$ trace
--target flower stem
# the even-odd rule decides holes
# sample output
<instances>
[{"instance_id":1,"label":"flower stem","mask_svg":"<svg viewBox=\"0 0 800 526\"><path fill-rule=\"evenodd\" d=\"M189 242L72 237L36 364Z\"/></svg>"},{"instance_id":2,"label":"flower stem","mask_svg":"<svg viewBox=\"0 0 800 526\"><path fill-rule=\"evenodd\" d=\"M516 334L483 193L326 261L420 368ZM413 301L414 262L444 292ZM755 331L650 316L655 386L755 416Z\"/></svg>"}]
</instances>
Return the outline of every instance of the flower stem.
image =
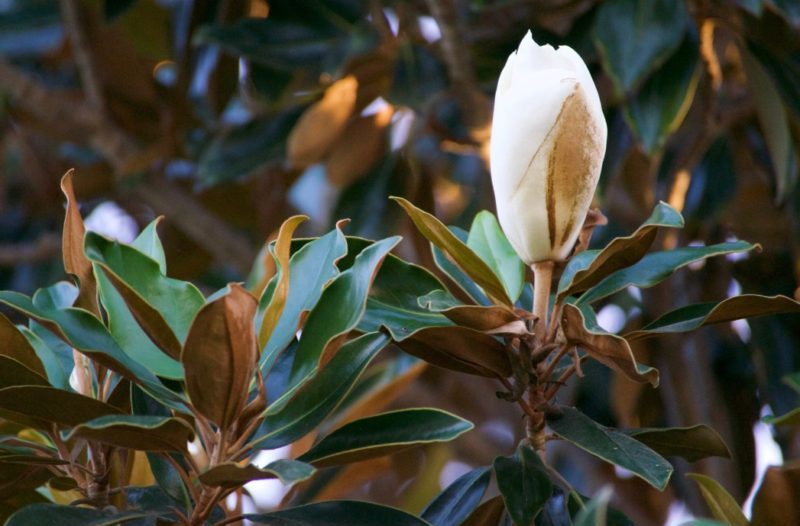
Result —
<instances>
[{"instance_id":1,"label":"flower stem","mask_svg":"<svg viewBox=\"0 0 800 526\"><path fill-rule=\"evenodd\" d=\"M534 332L541 345L545 343L548 323L549 297L552 284L552 279L554 266L554 262L549 260L534 263L531 265L534 275L534 294L533 313L536 317L534 325Z\"/></svg>"}]
</instances>

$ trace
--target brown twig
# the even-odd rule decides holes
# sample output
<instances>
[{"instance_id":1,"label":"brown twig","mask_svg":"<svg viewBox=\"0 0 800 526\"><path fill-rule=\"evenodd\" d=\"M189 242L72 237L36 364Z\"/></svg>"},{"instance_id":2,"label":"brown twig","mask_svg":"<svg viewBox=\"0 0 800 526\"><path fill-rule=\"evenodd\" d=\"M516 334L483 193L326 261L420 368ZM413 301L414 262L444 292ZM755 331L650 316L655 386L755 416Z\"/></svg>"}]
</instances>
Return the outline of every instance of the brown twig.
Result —
<instances>
[{"instance_id":1,"label":"brown twig","mask_svg":"<svg viewBox=\"0 0 800 526\"><path fill-rule=\"evenodd\" d=\"M32 263L49 260L59 254L61 250L61 244L58 236L51 233L45 233L34 241L14 244L4 244L0 245L0 267L14 267L18 265Z\"/></svg>"},{"instance_id":2,"label":"brown twig","mask_svg":"<svg viewBox=\"0 0 800 526\"><path fill-rule=\"evenodd\" d=\"M69 38L74 59L80 74L82 84L88 103L99 111L103 111L104 104L102 84L97 73L92 52L86 36L85 24L83 18L86 14L81 12L81 5L74 0L60 0L60 8L65 30Z\"/></svg>"}]
</instances>

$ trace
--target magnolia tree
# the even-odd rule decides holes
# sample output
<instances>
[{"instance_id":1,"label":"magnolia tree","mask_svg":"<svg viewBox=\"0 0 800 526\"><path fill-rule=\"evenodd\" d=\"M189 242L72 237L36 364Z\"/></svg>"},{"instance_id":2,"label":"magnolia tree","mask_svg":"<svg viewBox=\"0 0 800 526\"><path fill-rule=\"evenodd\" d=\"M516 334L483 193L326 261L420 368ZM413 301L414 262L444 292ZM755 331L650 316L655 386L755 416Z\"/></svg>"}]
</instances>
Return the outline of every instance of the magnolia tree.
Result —
<instances>
[{"instance_id":1,"label":"magnolia tree","mask_svg":"<svg viewBox=\"0 0 800 526\"><path fill-rule=\"evenodd\" d=\"M662 202L638 229L597 249L588 249L593 229L604 224L603 214L589 209L603 159L607 132L598 96L583 60L569 47L538 46L528 34L506 64L497 87L491 158L499 221L489 212L478 213L469 232L449 227L403 198L396 199L431 246L438 274L393 255L398 236L375 241L344 235L345 221L318 239L292 238L304 216L288 218L267 250L277 269L270 278L257 270L244 286L233 283L206 297L193 284L170 278L155 221L128 245L85 230L68 173L61 184L68 203L63 235L64 269L75 279L40 289L30 297L14 292L0 292L0 300L30 321L19 326L0 316L0 415L5 421L0 442L0 468L15 475L8 526L142 524L224 525L243 521L275 525L517 526L631 524L607 505L614 488L588 496L578 493L548 459L549 443L563 440L664 490L674 469L666 457L690 459L731 455L719 435L710 427L611 429L561 401L561 388L592 359L636 382L659 383L659 372L635 359L630 342L746 317L800 311L800 303L785 296L744 295L669 311L645 327L619 336L599 327L593 305L624 288L655 286L683 266L714 256L751 251L758 246L742 241L650 252L659 231L682 228L681 214ZM454 481L417 516L390 507L358 501L293 502L278 509L249 514L222 505L252 480L276 478L288 486L337 473L344 466L426 444L453 440L474 427L467 420L433 407L386 409L362 402L369 387L407 376L414 363L407 355L444 369L497 381L496 404L516 403L524 417L524 439L513 452L499 451L492 465L476 468ZM711 478L695 475L716 519L726 524L748 524L731 497ZM253 463L260 452L304 442L301 452L262 466ZM385 356L380 374L369 364L392 343L407 354ZM498 493L484 497L494 478ZM533 285L526 282L527 266L533 268Z\"/></svg>"}]
</instances>

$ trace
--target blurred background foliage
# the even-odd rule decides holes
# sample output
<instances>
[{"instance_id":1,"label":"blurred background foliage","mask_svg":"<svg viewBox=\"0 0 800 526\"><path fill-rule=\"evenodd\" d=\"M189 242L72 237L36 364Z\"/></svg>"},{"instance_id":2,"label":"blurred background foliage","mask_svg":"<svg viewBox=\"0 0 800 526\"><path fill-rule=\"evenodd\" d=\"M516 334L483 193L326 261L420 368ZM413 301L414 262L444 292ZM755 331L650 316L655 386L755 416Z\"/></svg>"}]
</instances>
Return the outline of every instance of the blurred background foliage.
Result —
<instances>
[{"instance_id":1,"label":"blurred background foliage","mask_svg":"<svg viewBox=\"0 0 800 526\"><path fill-rule=\"evenodd\" d=\"M599 314L607 329L634 328L679 305L744 292L793 295L800 275L800 191L797 184L800 131L800 3L794 0L267 0L0 0L0 288L27 292L61 277L59 232L63 209L57 180L69 168L76 167L75 186L90 228L127 240L157 215L167 216L160 228L172 274L211 290L230 280L260 280L274 272L261 248L291 212L311 215L306 236L324 232L339 218L350 217L347 233L373 238L399 232L406 237L400 254L434 269L429 248L387 196L402 195L451 224L467 227L476 211L494 208L487 163L493 89L506 58L529 28L538 43L569 44L587 61L598 85L609 126L609 142L597 202L611 222L595 234L597 244L634 229L662 199L685 214L688 228L658 241L665 249L690 242L711 244L736 237L763 244L762 253L689 267L661 287L619 292ZM796 318L778 316L702 330L696 335L649 341L635 352L662 371L662 389L633 384L599 367L569 389L572 402L606 425L629 426L711 424L730 444L735 459L683 464L664 494L575 450L554 449L553 460L583 494L613 482L616 504L638 524L662 524L684 506L690 513L707 515L697 490L681 473L697 470L718 480L741 502L750 491L757 473L754 435L774 435L773 461L800 457L800 434L792 427L766 428L759 416L786 413L800 403L782 377L800 369L800 324ZM515 406L471 393L493 391L483 381L416 365L394 382L375 389L374 405L422 403L449 409L479 424L478 430L457 441L353 466L314 487L298 487L286 499L365 497L418 512L438 489L471 466L488 464L496 454L510 454L521 433L521 418ZM772 473L770 484L791 489L790 476Z\"/></svg>"}]
</instances>

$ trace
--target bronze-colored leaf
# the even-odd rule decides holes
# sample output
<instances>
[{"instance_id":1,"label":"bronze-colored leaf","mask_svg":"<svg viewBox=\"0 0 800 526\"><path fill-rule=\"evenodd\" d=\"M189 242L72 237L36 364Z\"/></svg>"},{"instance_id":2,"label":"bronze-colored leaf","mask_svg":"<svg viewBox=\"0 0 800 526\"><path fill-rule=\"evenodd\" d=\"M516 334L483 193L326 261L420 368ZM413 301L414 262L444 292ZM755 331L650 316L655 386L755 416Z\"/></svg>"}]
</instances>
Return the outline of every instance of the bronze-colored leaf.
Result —
<instances>
[{"instance_id":1,"label":"bronze-colored leaf","mask_svg":"<svg viewBox=\"0 0 800 526\"><path fill-rule=\"evenodd\" d=\"M519 321L524 329L524 324L514 311L504 306L490 306L464 305L449 308L440 312L456 324L476 330L481 331L493 331L505 326L510 326Z\"/></svg>"},{"instance_id":2,"label":"bronze-colored leaf","mask_svg":"<svg viewBox=\"0 0 800 526\"><path fill-rule=\"evenodd\" d=\"M251 379L256 366L257 352L255 331L253 322L258 302L241 285L231 284L228 293L203 307L196 316L189 331L181 356L185 371L186 387L191 401L199 412L222 428L226 428L235 420L245 404Z\"/></svg>"},{"instance_id":3,"label":"bronze-colored leaf","mask_svg":"<svg viewBox=\"0 0 800 526\"><path fill-rule=\"evenodd\" d=\"M365 174L387 151L387 144L388 138L386 129L390 122L393 114L393 106L387 105L382 110L367 116L360 116L351 121L333 146L326 161L326 176L333 185L342 188L347 187ZM352 145L359 145L355 149Z\"/></svg>"},{"instance_id":4,"label":"bronze-colored leaf","mask_svg":"<svg viewBox=\"0 0 800 526\"><path fill-rule=\"evenodd\" d=\"M118 409L110 405L95 399L75 393L47 386L15 386L0 389L0 408L10 420L14 412L37 422L36 427L50 430L49 423L54 423L69 426L75 426L98 417L108 415L121 414Z\"/></svg>"},{"instance_id":5,"label":"bronze-colored leaf","mask_svg":"<svg viewBox=\"0 0 800 526\"><path fill-rule=\"evenodd\" d=\"M797 497L800 493L800 462L795 460L782 466L770 466L764 475L763 480L753 502L751 526L794 526L800 523L800 502Z\"/></svg>"},{"instance_id":6,"label":"bronze-colored leaf","mask_svg":"<svg viewBox=\"0 0 800 526\"><path fill-rule=\"evenodd\" d=\"M335 82L328 87L322 99L310 106L298 120L287 139L287 159L291 165L297 168L304 168L321 160L339 137L345 128L355 108L358 89L358 80L353 76L348 76Z\"/></svg>"},{"instance_id":7,"label":"bronze-colored leaf","mask_svg":"<svg viewBox=\"0 0 800 526\"><path fill-rule=\"evenodd\" d=\"M702 424L689 427L675 428L647 428L630 430L625 432L663 456L678 456L684 458L690 462L713 456L731 458L731 453L721 436L712 428Z\"/></svg>"},{"instance_id":8,"label":"bronze-colored leaf","mask_svg":"<svg viewBox=\"0 0 800 526\"><path fill-rule=\"evenodd\" d=\"M511 366L503 344L493 337L478 331L464 327L456 326L452 327L430 327L422 329L397 344L406 352L437 366L465 373L492 378L499 377L507 377L511 375Z\"/></svg>"},{"instance_id":9,"label":"bronze-colored leaf","mask_svg":"<svg viewBox=\"0 0 800 526\"><path fill-rule=\"evenodd\" d=\"M271 299L263 315L258 337L259 349L263 349L267 343L283 311L288 293L289 281L289 262L292 236L298 225L309 218L303 215L298 215L289 218L282 224L274 246L273 256L276 264L276 271L280 274Z\"/></svg>"},{"instance_id":10,"label":"bronze-colored leaf","mask_svg":"<svg viewBox=\"0 0 800 526\"><path fill-rule=\"evenodd\" d=\"M86 230L76 201L72 181L75 170L69 170L63 177L61 181L61 189L67 199L67 205L62 237L63 260L65 271L77 278L80 290L75 306L83 308L100 317L97 296L97 287L94 277L92 265L84 253L84 238Z\"/></svg>"},{"instance_id":11,"label":"bronze-colored leaf","mask_svg":"<svg viewBox=\"0 0 800 526\"><path fill-rule=\"evenodd\" d=\"M462 524L462 526L495 526L499 523L505 509L505 504L501 496L497 495L478 506Z\"/></svg>"},{"instance_id":12,"label":"bronze-colored leaf","mask_svg":"<svg viewBox=\"0 0 800 526\"><path fill-rule=\"evenodd\" d=\"M43 365L25 336L6 316L0 313L0 355L12 358L23 365L41 376L46 377L46 372Z\"/></svg>"},{"instance_id":13,"label":"bronze-colored leaf","mask_svg":"<svg viewBox=\"0 0 800 526\"><path fill-rule=\"evenodd\" d=\"M659 374L657 370L637 362L628 343L624 338L605 332L591 319L587 320L580 309L570 304L565 304L562 319L562 328L569 344L578 346L582 349L591 357L610 368L620 372L632 380L639 382L648 382L656 388L659 383Z\"/></svg>"},{"instance_id":14,"label":"bronze-colored leaf","mask_svg":"<svg viewBox=\"0 0 800 526\"><path fill-rule=\"evenodd\" d=\"M50 384L45 377L29 368L15 359L7 356L0 355L0 389L7 387L21 385L40 385L47 386Z\"/></svg>"}]
</instances>

